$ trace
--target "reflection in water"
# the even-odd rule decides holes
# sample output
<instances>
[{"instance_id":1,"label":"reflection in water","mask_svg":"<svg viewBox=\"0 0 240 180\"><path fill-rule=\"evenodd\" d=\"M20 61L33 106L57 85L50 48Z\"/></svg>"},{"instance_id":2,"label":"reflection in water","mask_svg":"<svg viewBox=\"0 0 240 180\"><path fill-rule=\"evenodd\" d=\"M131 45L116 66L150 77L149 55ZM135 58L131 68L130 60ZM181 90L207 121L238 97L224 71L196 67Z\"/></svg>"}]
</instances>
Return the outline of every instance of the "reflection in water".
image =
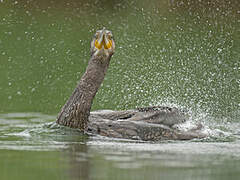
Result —
<instances>
[{"instance_id":1,"label":"reflection in water","mask_svg":"<svg viewBox=\"0 0 240 180\"><path fill-rule=\"evenodd\" d=\"M131 143L111 141L104 139L106 140L97 140L88 142L87 145L76 144L69 147L67 154L70 152L69 156L70 172L73 179L102 179L111 180L113 177L118 180L125 179L136 179L140 180L147 179L168 179L201 179L205 177L204 179L224 179L229 176L229 169L231 169L231 173L233 177L239 175L240 158L238 149L239 149L239 145L233 143L231 147L222 143L218 144L214 143L207 144L197 143L171 143L156 145L158 144L140 143ZM231 152L228 150L232 148L236 149ZM83 171L90 173L87 176Z\"/></svg>"},{"instance_id":2,"label":"reflection in water","mask_svg":"<svg viewBox=\"0 0 240 180\"><path fill-rule=\"evenodd\" d=\"M204 142L198 141L190 141L186 142L182 141L144 142L115 139L97 136L86 137L75 130L59 126L52 122L55 117L38 113L9 113L7 114L0 114L0 146L1 156L0 167L3 167L0 175L0 179L10 179L8 177L15 177L19 172L23 172L17 179L25 179L25 173L30 177L34 177L37 175L36 179L46 178L57 179L61 177L67 179L99 179L112 180L113 177L118 180L127 179L134 179L138 180L149 179L176 179L176 177L183 179L202 179L203 174L209 179L223 179L227 177L230 169L234 177L238 177L240 170L240 144L238 135L224 138L225 143L220 136L209 139L205 139ZM35 171L28 172L30 165ZM16 164L17 168L11 165ZM47 171L48 173L41 173ZM239 124L234 125L239 126Z\"/></svg>"},{"instance_id":3,"label":"reflection in water","mask_svg":"<svg viewBox=\"0 0 240 180\"><path fill-rule=\"evenodd\" d=\"M72 177L72 179L82 179L87 180L91 179L89 178L91 171L90 166L90 162L88 154L88 146L85 144L77 143L75 144L69 145L68 149L66 150L64 150L64 156L68 158L69 164L69 170L67 170L70 177Z\"/></svg>"}]
</instances>

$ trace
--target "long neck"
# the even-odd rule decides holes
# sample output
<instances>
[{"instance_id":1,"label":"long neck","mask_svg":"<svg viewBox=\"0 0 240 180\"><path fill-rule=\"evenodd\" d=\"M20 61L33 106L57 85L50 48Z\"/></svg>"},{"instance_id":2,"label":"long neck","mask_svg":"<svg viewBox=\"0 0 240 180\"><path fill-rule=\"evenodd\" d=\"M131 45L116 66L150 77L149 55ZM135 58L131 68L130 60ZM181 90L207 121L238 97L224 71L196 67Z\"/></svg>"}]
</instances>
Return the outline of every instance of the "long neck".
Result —
<instances>
[{"instance_id":1,"label":"long neck","mask_svg":"<svg viewBox=\"0 0 240 180\"><path fill-rule=\"evenodd\" d=\"M86 130L87 126L88 119L90 112L93 100L103 80L110 62L111 56L111 55L105 57L101 56L92 56L87 67L86 71L82 77L79 83L75 89L73 93L69 99L63 107L57 118L57 123L63 125L74 128L78 128L82 130Z\"/></svg>"}]
</instances>

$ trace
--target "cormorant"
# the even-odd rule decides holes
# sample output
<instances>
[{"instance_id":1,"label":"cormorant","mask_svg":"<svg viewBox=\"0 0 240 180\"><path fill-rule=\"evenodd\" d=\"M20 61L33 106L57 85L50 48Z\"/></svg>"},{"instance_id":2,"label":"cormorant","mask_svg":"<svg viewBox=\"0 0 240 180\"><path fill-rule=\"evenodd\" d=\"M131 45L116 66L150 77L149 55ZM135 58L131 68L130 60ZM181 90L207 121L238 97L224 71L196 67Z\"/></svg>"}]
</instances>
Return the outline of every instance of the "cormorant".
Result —
<instances>
[{"instance_id":1,"label":"cormorant","mask_svg":"<svg viewBox=\"0 0 240 180\"><path fill-rule=\"evenodd\" d=\"M100 111L90 112L93 100L103 80L108 68L112 56L115 50L115 44L112 32L104 28L96 32L91 43L91 57L85 72L70 98L68 100L63 107L57 118L57 123L66 126L73 128L77 128L86 133L97 134L110 137L131 139L150 140L177 139L188 139L205 137L206 136L200 132L201 126L197 128L187 131L182 131L173 126L183 122L186 120L187 116L176 108L164 107L160 106L141 108L131 110L119 111L104 110Z\"/></svg>"}]
</instances>

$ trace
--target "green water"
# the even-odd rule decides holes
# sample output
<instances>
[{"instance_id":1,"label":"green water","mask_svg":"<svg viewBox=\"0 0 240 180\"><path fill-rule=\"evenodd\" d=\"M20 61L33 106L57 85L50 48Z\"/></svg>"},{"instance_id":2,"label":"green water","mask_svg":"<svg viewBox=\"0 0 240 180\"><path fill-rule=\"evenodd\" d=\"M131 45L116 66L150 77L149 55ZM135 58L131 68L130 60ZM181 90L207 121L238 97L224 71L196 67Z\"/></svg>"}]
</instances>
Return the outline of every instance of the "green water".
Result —
<instances>
[{"instance_id":1,"label":"green water","mask_svg":"<svg viewBox=\"0 0 240 180\"><path fill-rule=\"evenodd\" d=\"M0 180L19 179L137 179L205 179L238 179L240 170L240 144L239 140L240 130L239 116L240 96L240 6L238 0L212 1L169 0L135 1L106 0L100 1L78 0L66 1L62 0L42 1L33 0L19 1L1 0L0 5L0 149ZM90 56L89 47L92 36L96 30L103 27L112 30L116 43L116 52L113 57L104 82L94 101L92 110L105 109L125 109L153 105L168 105L189 110L192 114L191 121L186 126L199 122L203 123L205 127L204 131L209 133L212 137L201 141L197 140L186 142L160 142L156 143L136 142L98 137L88 137L81 135L78 131L60 127L53 123L58 112L72 92L86 67Z\"/></svg>"}]
</instances>

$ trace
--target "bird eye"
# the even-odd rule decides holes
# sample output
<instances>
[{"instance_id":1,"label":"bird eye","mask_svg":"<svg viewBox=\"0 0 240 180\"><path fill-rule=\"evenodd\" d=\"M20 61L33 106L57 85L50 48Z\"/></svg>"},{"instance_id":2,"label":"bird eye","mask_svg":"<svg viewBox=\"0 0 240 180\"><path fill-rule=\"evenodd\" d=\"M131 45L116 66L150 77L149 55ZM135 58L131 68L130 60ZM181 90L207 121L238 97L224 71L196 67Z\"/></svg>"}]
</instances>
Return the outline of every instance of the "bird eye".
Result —
<instances>
[{"instance_id":1,"label":"bird eye","mask_svg":"<svg viewBox=\"0 0 240 180\"><path fill-rule=\"evenodd\" d=\"M108 39L112 40L110 39L112 39L112 34L110 33L107 34Z\"/></svg>"},{"instance_id":2,"label":"bird eye","mask_svg":"<svg viewBox=\"0 0 240 180\"><path fill-rule=\"evenodd\" d=\"M99 32L98 32L95 34L95 38L98 39L99 37Z\"/></svg>"}]
</instances>

